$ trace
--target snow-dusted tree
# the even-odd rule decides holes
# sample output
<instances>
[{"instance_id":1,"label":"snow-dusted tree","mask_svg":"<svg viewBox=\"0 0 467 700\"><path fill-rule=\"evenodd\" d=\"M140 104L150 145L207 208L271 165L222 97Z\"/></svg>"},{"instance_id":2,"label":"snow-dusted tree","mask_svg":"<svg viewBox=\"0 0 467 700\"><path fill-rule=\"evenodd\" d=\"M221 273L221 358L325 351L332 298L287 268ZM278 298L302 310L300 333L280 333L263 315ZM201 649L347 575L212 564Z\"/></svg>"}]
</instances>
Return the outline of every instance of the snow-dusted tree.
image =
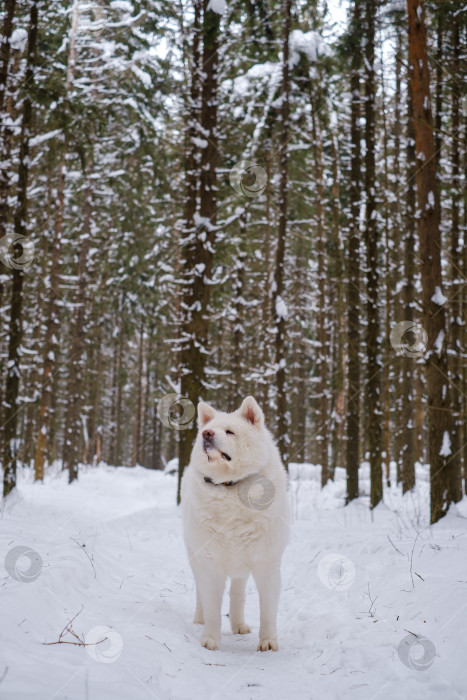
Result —
<instances>
[{"instance_id":1,"label":"snow-dusted tree","mask_svg":"<svg viewBox=\"0 0 467 700\"><path fill-rule=\"evenodd\" d=\"M55 214L53 229L52 243L48 250L51 260L47 282L47 291L48 295L43 344L43 359L40 404L36 447L35 452L35 479L41 481L44 477L44 467L46 459L53 385L52 378L56 365L59 342L59 326L60 314L58 303L60 292L60 263L63 229L66 177L65 165L66 155L66 136L63 132L59 158L57 182ZM79 5L78 0L74 0L72 11L72 22L69 37L69 43L64 100L64 108L67 112L69 108L69 92L71 88L75 70L76 58L76 42L79 23ZM63 120L67 122L69 118L65 115Z\"/></svg>"},{"instance_id":2,"label":"snow-dusted tree","mask_svg":"<svg viewBox=\"0 0 467 700\"><path fill-rule=\"evenodd\" d=\"M182 317L180 321L180 393L195 404L205 395L205 370L208 347L209 316L211 289L211 279L217 219L217 182L218 148L217 109L219 30L223 3L218 0L195 0L194 48L193 53L190 123L189 137L191 141L187 171L187 196L184 220L181 267L183 276L183 288ZM189 460L195 427L180 431L179 444L179 483Z\"/></svg>"},{"instance_id":3,"label":"snow-dusted tree","mask_svg":"<svg viewBox=\"0 0 467 700\"><path fill-rule=\"evenodd\" d=\"M284 297L284 290L288 202L288 151L289 129L289 95L290 89L289 66L289 39L291 24L291 0L283 0L283 15L284 19L282 47L282 77L280 117L281 121L279 155L280 165L279 178L279 208L277 232L278 236L274 266L274 277L272 293L272 315L275 320L274 336L276 381L277 441L280 453L286 465L290 451L288 431L288 410L286 376L286 321L287 309Z\"/></svg>"},{"instance_id":4,"label":"snow-dusted tree","mask_svg":"<svg viewBox=\"0 0 467 700\"><path fill-rule=\"evenodd\" d=\"M375 108L376 89L375 76L375 38L376 4L375 0L365 0L365 39L364 43L365 73L365 216L364 236L366 247L367 305L366 349L367 355L367 378L365 388L365 402L368 414L367 431L371 485L371 508L375 507L382 498L382 422L381 399L382 380L380 360L379 315L379 279L378 234L376 208L376 184L375 151Z\"/></svg>"},{"instance_id":5,"label":"snow-dusted tree","mask_svg":"<svg viewBox=\"0 0 467 700\"><path fill-rule=\"evenodd\" d=\"M19 442L17 434L18 422L18 403L20 376L20 351L23 334L23 282L25 273L22 262L14 264L12 274L8 354L3 435L3 450L2 463L4 472L3 477L3 492L6 496L16 485L16 465ZM23 99L17 190L14 214L14 228L15 240L10 247L14 252L13 260L20 261L27 250L26 245L28 230L28 184L30 165L30 142L33 112L33 105L30 92L33 83L38 31L38 1L32 0L30 10L26 79L27 91Z\"/></svg>"},{"instance_id":6,"label":"snow-dusted tree","mask_svg":"<svg viewBox=\"0 0 467 700\"><path fill-rule=\"evenodd\" d=\"M361 19L359 1L354 0L349 41L351 49L351 74L350 79L351 101L351 157L350 188L350 211L349 238L347 254L347 293L346 297L348 337L348 383L346 467L347 471L347 501L353 500L359 496L358 476L360 441L360 295L360 217L361 195L361 132L360 128L361 94L360 81L362 61L360 25Z\"/></svg>"},{"instance_id":7,"label":"snow-dusted tree","mask_svg":"<svg viewBox=\"0 0 467 700\"><path fill-rule=\"evenodd\" d=\"M419 163L416 176L419 216L418 223L423 291L423 312L424 326L428 336L427 353L428 435L431 493L431 522L436 522L446 513L451 502L459 499L459 486L458 455L452 453L452 419L450 409L450 393L447 360L447 348L445 298L442 291L441 258L441 244L439 222L439 208L435 197L436 181L436 163L430 93L430 86L425 15L425 4L419 0L407 0L408 15L410 83L413 111L416 157Z\"/></svg>"},{"instance_id":8,"label":"snow-dusted tree","mask_svg":"<svg viewBox=\"0 0 467 700\"><path fill-rule=\"evenodd\" d=\"M461 132L461 86L460 82L461 70L461 31L459 14L456 10L450 18L451 30L450 34L451 46L451 128L451 171L450 176L451 188L451 240L449 261L450 265L450 338L449 371L451 379L453 420L451 445L453 455L457 455L459 476L453 477L457 480L466 468L461 440L466 441L466 434L463 428L467 424L463 415L463 397L464 389L461 364L465 347L462 342L462 329L465 324L463 317L462 287L467 282L462 277L462 259L460 229L460 210L462 186L460 154ZM462 497L462 486L456 482L453 495L455 501ZM465 239L467 233L464 229L464 251L467 246Z\"/></svg>"}]
</instances>

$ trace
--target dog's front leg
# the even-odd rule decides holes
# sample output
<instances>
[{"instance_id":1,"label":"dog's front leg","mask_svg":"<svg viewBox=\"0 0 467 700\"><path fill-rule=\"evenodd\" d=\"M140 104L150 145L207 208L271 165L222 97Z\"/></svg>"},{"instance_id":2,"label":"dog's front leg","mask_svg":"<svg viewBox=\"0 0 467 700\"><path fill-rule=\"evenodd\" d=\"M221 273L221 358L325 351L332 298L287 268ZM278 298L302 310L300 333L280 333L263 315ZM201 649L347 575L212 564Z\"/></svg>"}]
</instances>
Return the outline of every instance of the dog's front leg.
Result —
<instances>
[{"instance_id":1,"label":"dog's front leg","mask_svg":"<svg viewBox=\"0 0 467 700\"><path fill-rule=\"evenodd\" d=\"M280 562L265 562L256 565L253 569L253 575L258 589L260 606L260 622L258 651L278 650L277 633L277 615L280 591L281 580L280 573Z\"/></svg>"},{"instance_id":2,"label":"dog's front leg","mask_svg":"<svg viewBox=\"0 0 467 700\"><path fill-rule=\"evenodd\" d=\"M250 628L244 621L245 591L248 576L244 577L240 577L232 578L230 590L230 612L229 614L232 631L235 634L246 634L252 631Z\"/></svg>"},{"instance_id":3,"label":"dog's front leg","mask_svg":"<svg viewBox=\"0 0 467 700\"><path fill-rule=\"evenodd\" d=\"M199 586L196 582L196 606L194 618L193 622L196 624L204 624L204 617L201 599L199 591Z\"/></svg>"},{"instance_id":4,"label":"dog's front leg","mask_svg":"<svg viewBox=\"0 0 467 700\"><path fill-rule=\"evenodd\" d=\"M200 566L198 570L198 575L199 591L204 617L205 624L201 644L208 649L213 650L218 649L220 641L221 625L221 610L223 594L225 586L226 577L205 567Z\"/></svg>"},{"instance_id":5,"label":"dog's front leg","mask_svg":"<svg viewBox=\"0 0 467 700\"><path fill-rule=\"evenodd\" d=\"M195 580L196 588L196 606L194 618L193 622L196 624L204 624L204 617L201 599L200 594L200 585L198 581L198 570L197 566L196 559L190 549L188 549L190 565L192 569Z\"/></svg>"}]
</instances>

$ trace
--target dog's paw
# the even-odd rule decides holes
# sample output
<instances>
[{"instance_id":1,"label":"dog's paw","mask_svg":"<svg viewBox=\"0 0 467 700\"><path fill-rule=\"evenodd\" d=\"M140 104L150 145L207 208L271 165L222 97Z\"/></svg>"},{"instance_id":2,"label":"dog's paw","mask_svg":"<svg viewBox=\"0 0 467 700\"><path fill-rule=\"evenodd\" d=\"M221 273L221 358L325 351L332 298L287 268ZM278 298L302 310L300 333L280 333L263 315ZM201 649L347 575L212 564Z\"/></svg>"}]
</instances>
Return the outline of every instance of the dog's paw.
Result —
<instances>
[{"instance_id":1,"label":"dog's paw","mask_svg":"<svg viewBox=\"0 0 467 700\"><path fill-rule=\"evenodd\" d=\"M234 623L232 626L232 630L233 634L243 634L241 635L247 634L251 632L251 629L246 623L242 622L240 623Z\"/></svg>"},{"instance_id":2,"label":"dog's paw","mask_svg":"<svg viewBox=\"0 0 467 700\"><path fill-rule=\"evenodd\" d=\"M202 646L210 650L217 650L219 647L219 641L210 636L206 636L202 638L201 643Z\"/></svg>"},{"instance_id":3,"label":"dog's paw","mask_svg":"<svg viewBox=\"0 0 467 700\"><path fill-rule=\"evenodd\" d=\"M267 638L263 639L260 639L257 649L257 651L270 651L268 650L278 651L279 648L278 643L276 638Z\"/></svg>"}]
</instances>

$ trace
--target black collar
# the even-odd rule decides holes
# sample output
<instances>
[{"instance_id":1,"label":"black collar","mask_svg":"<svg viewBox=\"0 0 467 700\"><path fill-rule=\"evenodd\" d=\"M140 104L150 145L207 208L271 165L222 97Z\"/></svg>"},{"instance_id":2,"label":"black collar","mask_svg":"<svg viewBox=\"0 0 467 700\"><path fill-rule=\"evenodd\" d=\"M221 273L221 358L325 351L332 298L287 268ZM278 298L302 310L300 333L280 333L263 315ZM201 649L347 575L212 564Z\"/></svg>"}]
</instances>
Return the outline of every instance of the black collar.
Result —
<instances>
[{"instance_id":1,"label":"black collar","mask_svg":"<svg viewBox=\"0 0 467 700\"><path fill-rule=\"evenodd\" d=\"M218 482L214 482L210 477L206 476L204 476L204 481L207 483L218 486L220 485L225 486L231 486L235 485L239 483L239 481Z\"/></svg>"}]
</instances>

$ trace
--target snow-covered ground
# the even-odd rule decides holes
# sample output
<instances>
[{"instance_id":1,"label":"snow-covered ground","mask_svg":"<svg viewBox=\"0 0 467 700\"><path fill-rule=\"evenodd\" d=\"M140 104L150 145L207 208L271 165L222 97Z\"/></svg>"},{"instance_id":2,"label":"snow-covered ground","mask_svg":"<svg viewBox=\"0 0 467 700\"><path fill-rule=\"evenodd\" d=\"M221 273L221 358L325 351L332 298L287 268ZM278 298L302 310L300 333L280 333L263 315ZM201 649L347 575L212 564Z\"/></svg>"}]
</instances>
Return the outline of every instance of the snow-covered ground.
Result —
<instances>
[{"instance_id":1,"label":"snow-covered ground","mask_svg":"<svg viewBox=\"0 0 467 700\"><path fill-rule=\"evenodd\" d=\"M220 651L212 652L200 647L201 627L192 624L195 592L181 537L180 511L175 507L175 476L146 470L100 466L81 471L79 481L69 487L63 473L49 473L45 484L34 484L30 469L21 472L18 491L3 509L0 524L0 698L7 700L104 700L265 698L319 700L394 700L455 700L467 696L467 499L436 526L428 527L426 470L419 466L417 491L402 498L397 488L386 489L385 500L371 515L365 496L344 508L345 479L342 470L336 472L336 481L320 491L318 469L309 465L292 465L290 491L295 519L291 542L283 561L283 587L279 617L279 652L256 653L259 616L256 592L252 580L248 586L246 619L254 631L246 636L232 636L225 616ZM367 488L367 466L361 469L363 489Z\"/></svg>"}]
</instances>

